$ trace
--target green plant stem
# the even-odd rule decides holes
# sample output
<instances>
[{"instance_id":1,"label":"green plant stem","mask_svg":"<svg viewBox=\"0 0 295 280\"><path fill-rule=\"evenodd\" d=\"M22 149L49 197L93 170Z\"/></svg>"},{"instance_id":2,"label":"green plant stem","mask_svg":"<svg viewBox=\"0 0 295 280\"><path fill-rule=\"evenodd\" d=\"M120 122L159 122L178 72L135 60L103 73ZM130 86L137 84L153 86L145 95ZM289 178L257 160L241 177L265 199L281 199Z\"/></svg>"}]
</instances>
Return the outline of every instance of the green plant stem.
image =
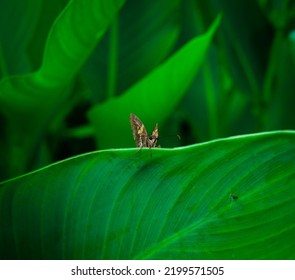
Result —
<instances>
[{"instance_id":1,"label":"green plant stem","mask_svg":"<svg viewBox=\"0 0 295 280\"><path fill-rule=\"evenodd\" d=\"M209 134L210 139L214 139L218 137L217 120L217 115L216 96L213 81L211 74L210 67L206 64L205 64L203 72L204 74L204 78L206 94L205 95L207 100L208 116L210 131L209 129L210 136Z\"/></svg>"},{"instance_id":2,"label":"green plant stem","mask_svg":"<svg viewBox=\"0 0 295 280\"><path fill-rule=\"evenodd\" d=\"M282 32L278 30L275 35L270 51L269 62L266 72L264 80L263 95L263 99L265 106L264 105L263 118L263 124L265 128L267 125L267 120L269 120L268 115L268 110L273 94L274 90L275 92L274 85L274 81L276 73L276 69L278 64L279 54L280 54L281 44L283 36Z\"/></svg>"},{"instance_id":3,"label":"green plant stem","mask_svg":"<svg viewBox=\"0 0 295 280\"><path fill-rule=\"evenodd\" d=\"M3 50L1 42L0 43L0 77L3 77L1 78L8 76L8 72L7 67L5 62L5 58L3 52Z\"/></svg>"},{"instance_id":4,"label":"green plant stem","mask_svg":"<svg viewBox=\"0 0 295 280\"><path fill-rule=\"evenodd\" d=\"M273 80L275 75L278 58L279 50L281 45L282 37L283 35L281 31L277 31L271 47L270 54L269 64L266 73L264 81L264 86L263 93L264 101L265 101L267 105L271 99L273 90Z\"/></svg>"},{"instance_id":5,"label":"green plant stem","mask_svg":"<svg viewBox=\"0 0 295 280\"><path fill-rule=\"evenodd\" d=\"M112 24L110 28L110 37L109 52L108 73L108 86L107 99L109 99L115 96L116 92L117 71L118 45L118 21L119 20L115 19Z\"/></svg>"},{"instance_id":6,"label":"green plant stem","mask_svg":"<svg viewBox=\"0 0 295 280\"><path fill-rule=\"evenodd\" d=\"M243 70L245 74L250 86L250 90L252 94L253 111L256 119L256 126L255 130L258 131L262 130L262 111L263 113L262 104L262 96L261 91L253 70L251 63L248 58L245 54L243 49L240 44L239 40L236 35L235 31L234 31L232 26L228 25L227 24L228 34L229 34L235 51L240 63Z\"/></svg>"}]
</instances>

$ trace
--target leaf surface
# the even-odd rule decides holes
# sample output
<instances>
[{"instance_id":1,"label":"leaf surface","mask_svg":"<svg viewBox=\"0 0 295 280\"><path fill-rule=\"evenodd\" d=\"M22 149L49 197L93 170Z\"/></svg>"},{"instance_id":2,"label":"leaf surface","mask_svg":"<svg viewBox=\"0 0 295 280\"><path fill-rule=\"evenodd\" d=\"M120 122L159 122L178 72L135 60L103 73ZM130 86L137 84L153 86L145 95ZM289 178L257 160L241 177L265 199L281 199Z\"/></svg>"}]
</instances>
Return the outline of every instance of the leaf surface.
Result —
<instances>
[{"instance_id":1,"label":"leaf surface","mask_svg":"<svg viewBox=\"0 0 295 280\"><path fill-rule=\"evenodd\" d=\"M176 149L153 149L151 158L149 149L130 149L99 151L72 158L52 165L46 168L0 184L0 257L6 259L194 259L294 259L295 211L295 157L295 132L271 132L223 139Z\"/></svg>"}]
</instances>

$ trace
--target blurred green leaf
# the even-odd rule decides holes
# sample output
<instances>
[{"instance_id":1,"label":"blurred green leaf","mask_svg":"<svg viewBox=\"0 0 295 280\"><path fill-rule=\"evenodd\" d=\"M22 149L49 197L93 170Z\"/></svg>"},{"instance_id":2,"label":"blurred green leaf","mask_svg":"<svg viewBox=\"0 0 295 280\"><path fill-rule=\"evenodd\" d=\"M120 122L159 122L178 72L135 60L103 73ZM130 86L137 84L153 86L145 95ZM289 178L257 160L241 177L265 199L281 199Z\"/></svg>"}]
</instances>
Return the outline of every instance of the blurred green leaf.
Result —
<instances>
[{"instance_id":1,"label":"blurred green leaf","mask_svg":"<svg viewBox=\"0 0 295 280\"><path fill-rule=\"evenodd\" d=\"M113 98L103 103L93 107L89 112L89 119L96 129L96 136L97 142L100 148L113 147L127 147L132 145L132 137L130 132L129 117L130 113L134 113L140 117L145 123L148 128L152 129L156 122L161 126L172 112L185 93L194 78L204 59L208 48L221 19L219 15L206 33L193 39L184 46L161 65L119 97Z\"/></svg>"},{"instance_id":2,"label":"blurred green leaf","mask_svg":"<svg viewBox=\"0 0 295 280\"><path fill-rule=\"evenodd\" d=\"M41 3L40 8L38 11L38 20L32 37L29 45L27 49L31 63L33 66L33 70L38 70L42 63L43 55L46 42L49 32L54 22L58 16L63 10L66 6L71 0L51 0L49 1L39 0Z\"/></svg>"},{"instance_id":3,"label":"blurred green leaf","mask_svg":"<svg viewBox=\"0 0 295 280\"><path fill-rule=\"evenodd\" d=\"M292 29L288 35L288 41L290 49L291 56L293 60L293 64L295 64L295 29L293 29L293 31Z\"/></svg>"},{"instance_id":4,"label":"blurred green leaf","mask_svg":"<svg viewBox=\"0 0 295 280\"><path fill-rule=\"evenodd\" d=\"M258 2L261 7L271 22L275 27L276 29L281 30L287 28L289 24L294 26L295 14L295 4L293 0L258 0Z\"/></svg>"},{"instance_id":5,"label":"blurred green leaf","mask_svg":"<svg viewBox=\"0 0 295 280\"><path fill-rule=\"evenodd\" d=\"M220 27L219 45L226 57L225 64L229 68L231 75L241 90L252 99L252 107L259 107L259 103L262 98L261 91L263 83L264 71L267 66L267 50L271 43L272 37L271 28L264 18L262 12L255 1L249 1L245 0L237 1L219 1L213 0L213 6L217 12L223 11L224 19Z\"/></svg>"},{"instance_id":6,"label":"blurred green leaf","mask_svg":"<svg viewBox=\"0 0 295 280\"><path fill-rule=\"evenodd\" d=\"M63 161L40 170L0 184L0 259L294 259L295 233L295 163L295 132L272 132L218 140L177 149L153 149L151 158L148 149L132 149L101 151L87 154Z\"/></svg>"},{"instance_id":7,"label":"blurred green leaf","mask_svg":"<svg viewBox=\"0 0 295 280\"><path fill-rule=\"evenodd\" d=\"M267 130L288 129L295 129L295 125L294 120L291 116L294 109L295 97L293 89L295 88L295 64L292 58L292 45L288 37L280 33L278 33L274 41L270 58L270 65L267 73L268 75L265 84L265 89L264 94L267 105L265 119L265 126Z\"/></svg>"},{"instance_id":8,"label":"blurred green leaf","mask_svg":"<svg viewBox=\"0 0 295 280\"><path fill-rule=\"evenodd\" d=\"M69 88L75 76L94 48L102 36L124 2L124 0L111 1L99 0L71 0L53 25L48 36L42 65L38 71L27 75L10 77L2 80L0 83L0 108L7 120L8 124L7 136L9 145L8 150L11 161L10 176L24 172L33 159L49 122L57 113L61 106L63 106L69 94Z\"/></svg>"},{"instance_id":9,"label":"blurred green leaf","mask_svg":"<svg viewBox=\"0 0 295 280\"><path fill-rule=\"evenodd\" d=\"M29 43L33 36L38 20L39 13L42 4L42 0L28 0L24 1L14 0L2 0L0 4L0 65L1 63L0 72L0 79L6 76L26 73L32 71L32 67L28 55L27 50Z\"/></svg>"},{"instance_id":10,"label":"blurred green leaf","mask_svg":"<svg viewBox=\"0 0 295 280\"><path fill-rule=\"evenodd\" d=\"M119 95L161 63L173 49L180 33L180 20L181 13L180 4L180 0L160 0L156 1L144 0L138 1L132 0L126 2L120 13L117 21L112 24L110 29L100 44L98 45L83 71L83 75L91 89L92 99L97 103L110 97L115 95Z\"/></svg>"}]
</instances>

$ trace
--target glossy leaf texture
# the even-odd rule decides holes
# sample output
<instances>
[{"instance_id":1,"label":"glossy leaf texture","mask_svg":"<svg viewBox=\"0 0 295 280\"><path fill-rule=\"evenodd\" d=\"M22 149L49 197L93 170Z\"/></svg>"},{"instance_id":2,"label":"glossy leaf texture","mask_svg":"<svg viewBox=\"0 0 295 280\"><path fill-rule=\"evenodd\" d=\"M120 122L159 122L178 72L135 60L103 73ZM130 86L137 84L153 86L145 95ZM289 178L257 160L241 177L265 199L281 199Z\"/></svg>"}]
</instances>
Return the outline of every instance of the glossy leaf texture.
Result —
<instances>
[{"instance_id":1,"label":"glossy leaf texture","mask_svg":"<svg viewBox=\"0 0 295 280\"><path fill-rule=\"evenodd\" d=\"M100 151L83 155L54 164L48 167L12 180L4 182L0 185L0 255L2 259L294 259L295 233L295 163L295 133L286 131L256 134L222 139L176 149L152 149L152 158L148 149L129 149Z\"/></svg>"},{"instance_id":2,"label":"glossy leaf texture","mask_svg":"<svg viewBox=\"0 0 295 280\"><path fill-rule=\"evenodd\" d=\"M89 112L89 116L90 122L94 125L96 132L96 139L100 148L118 148L134 146L132 137L128 138L120 137L122 135L127 135L130 130L129 120L129 114L132 113L138 115L148 128L153 126L158 122L160 127L171 114L184 95L194 78L204 59L211 42L222 17L218 16L206 33L192 39L163 63L134 85L121 95L111 99L92 108Z\"/></svg>"},{"instance_id":3,"label":"glossy leaf texture","mask_svg":"<svg viewBox=\"0 0 295 280\"><path fill-rule=\"evenodd\" d=\"M125 0L114 0L110 1L100 0L71 0L57 18L52 26L47 38L46 46L44 52L42 65L37 71L26 75L11 76L1 80L0 85L0 108L6 118L8 124L7 127L9 158L13 159L17 159L17 162L11 162L11 175L22 173L30 161L33 161L34 150L38 147L50 121L58 112L60 108L68 98L69 91L76 75L95 47L123 4Z\"/></svg>"}]
</instances>

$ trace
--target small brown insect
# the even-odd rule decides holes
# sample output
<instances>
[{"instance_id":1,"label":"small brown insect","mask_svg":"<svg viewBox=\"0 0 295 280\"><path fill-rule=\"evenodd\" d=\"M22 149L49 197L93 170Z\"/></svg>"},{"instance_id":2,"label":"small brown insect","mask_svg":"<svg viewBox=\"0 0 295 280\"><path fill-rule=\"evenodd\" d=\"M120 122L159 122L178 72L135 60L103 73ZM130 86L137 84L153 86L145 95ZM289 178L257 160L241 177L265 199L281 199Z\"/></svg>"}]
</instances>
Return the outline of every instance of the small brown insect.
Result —
<instances>
[{"instance_id":1,"label":"small brown insect","mask_svg":"<svg viewBox=\"0 0 295 280\"><path fill-rule=\"evenodd\" d=\"M133 136L136 143L136 146L141 148L143 147L147 147L151 148L156 147L161 147L156 145L159 138L158 129L158 125L157 123L152 133L152 135L148 135L145 127L141 120L135 115L134 114L130 114L130 122L133 133Z\"/></svg>"},{"instance_id":2,"label":"small brown insect","mask_svg":"<svg viewBox=\"0 0 295 280\"><path fill-rule=\"evenodd\" d=\"M231 193L229 196L232 201L238 200L238 196Z\"/></svg>"}]
</instances>

